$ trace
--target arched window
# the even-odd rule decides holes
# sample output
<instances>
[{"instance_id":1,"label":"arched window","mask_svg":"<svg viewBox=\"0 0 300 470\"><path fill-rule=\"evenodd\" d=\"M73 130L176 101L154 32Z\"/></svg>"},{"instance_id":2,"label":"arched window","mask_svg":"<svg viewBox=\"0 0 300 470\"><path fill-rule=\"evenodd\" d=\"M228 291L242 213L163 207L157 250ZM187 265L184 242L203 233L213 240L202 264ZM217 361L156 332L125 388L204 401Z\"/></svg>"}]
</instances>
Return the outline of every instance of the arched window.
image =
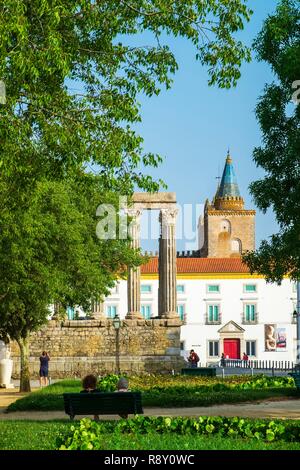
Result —
<instances>
[{"instance_id":1,"label":"arched window","mask_svg":"<svg viewBox=\"0 0 300 470\"><path fill-rule=\"evenodd\" d=\"M231 251L235 253L241 253L242 251L242 244L240 239L233 239L231 242Z\"/></svg>"},{"instance_id":2,"label":"arched window","mask_svg":"<svg viewBox=\"0 0 300 470\"><path fill-rule=\"evenodd\" d=\"M225 219L223 221L222 219L221 226L221 232L224 232L231 233L231 225L230 221L229 221Z\"/></svg>"}]
</instances>

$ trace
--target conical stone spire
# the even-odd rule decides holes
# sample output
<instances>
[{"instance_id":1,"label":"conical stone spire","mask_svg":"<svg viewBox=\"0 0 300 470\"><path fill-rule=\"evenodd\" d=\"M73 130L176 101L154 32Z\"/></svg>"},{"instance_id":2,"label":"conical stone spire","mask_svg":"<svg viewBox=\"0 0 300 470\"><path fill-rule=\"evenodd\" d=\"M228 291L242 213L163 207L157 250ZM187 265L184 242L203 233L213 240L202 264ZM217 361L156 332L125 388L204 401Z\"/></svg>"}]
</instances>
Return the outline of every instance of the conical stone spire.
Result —
<instances>
[{"instance_id":1,"label":"conical stone spire","mask_svg":"<svg viewBox=\"0 0 300 470\"><path fill-rule=\"evenodd\" d=\"M220 210L240 210L244 209L244 201L240 194L239 188L237 182L237 180L229 151L228 152L220 185L214 200L214 205L215 209Z\"/></svg>"}]
</instances>

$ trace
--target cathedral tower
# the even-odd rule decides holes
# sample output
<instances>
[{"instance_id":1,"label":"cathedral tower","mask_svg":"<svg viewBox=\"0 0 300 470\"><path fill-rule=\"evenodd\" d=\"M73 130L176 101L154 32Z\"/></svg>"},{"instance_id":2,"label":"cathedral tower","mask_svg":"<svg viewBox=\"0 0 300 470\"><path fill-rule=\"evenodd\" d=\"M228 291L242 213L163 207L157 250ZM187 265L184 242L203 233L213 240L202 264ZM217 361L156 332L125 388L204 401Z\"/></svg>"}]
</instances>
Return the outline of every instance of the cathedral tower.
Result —
<instances>
[{"instance_id":1,"label":"cathedral tower","mask_svg":"<svg viewBox=\"0 0 300 470\"><path fill-rule=\"evenodd\" d=\"M240 194L232 162L232 158L228 152L220 185L212 202L206 201L204 211L204 217L199 219L199 226L200 232L202 224L203 236L203 245L200 250L201 257L213 257L218 258L237 257L241 256L242 252L255 249L255 210L244 210L244 201Z\"/></svg>"}]
</instances>

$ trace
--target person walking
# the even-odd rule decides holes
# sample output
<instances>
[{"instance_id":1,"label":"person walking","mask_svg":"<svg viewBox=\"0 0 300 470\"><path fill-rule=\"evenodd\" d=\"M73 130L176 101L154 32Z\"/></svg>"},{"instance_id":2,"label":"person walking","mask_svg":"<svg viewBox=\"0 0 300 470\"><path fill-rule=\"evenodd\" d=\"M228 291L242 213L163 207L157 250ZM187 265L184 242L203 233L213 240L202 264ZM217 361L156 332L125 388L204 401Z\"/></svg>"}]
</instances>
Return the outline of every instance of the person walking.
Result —
<instances>
[{"instance_id":1,"label":"person walking","mask_svg":"<svg viewBox=\"0 0 300 470\"><path fill-rule=\"evenodd\" d=\"M49 354L45 351L43 351L42 354L39 359L40 361L40 369L39 373L40 381L40 387L47 386L48 384L48 372L49 374L48 366L50 359L50 358Z\"/></svg>"}]
</instances>

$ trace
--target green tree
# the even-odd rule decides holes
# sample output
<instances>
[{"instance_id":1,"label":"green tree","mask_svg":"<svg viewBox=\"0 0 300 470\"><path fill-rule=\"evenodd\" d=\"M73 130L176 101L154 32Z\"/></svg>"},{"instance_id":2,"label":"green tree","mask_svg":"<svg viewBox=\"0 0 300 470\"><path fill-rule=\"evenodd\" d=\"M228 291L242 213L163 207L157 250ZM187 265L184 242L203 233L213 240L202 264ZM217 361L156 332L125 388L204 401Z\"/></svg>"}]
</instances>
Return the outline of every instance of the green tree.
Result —
<instances>
[{"instance_id":1,"label":"green tree","mask_svg":"<svg viewBox=\"0 0 300 470\"><path fill-rule=\"evenodd\" d=\"M251 16L244 0L71 0L3 0L0 6L0 77L6 84L7 102L0 110L0 157L3 171L24 170L24 154L28 155L30 160L42 160L45 164L52 163L51 171L60 177L71 167L87 162L98 164L104 186L128 194L135 185L147 190L157 190L159 185L138 170L138 165L158 165L160 157L151 153L144 154L142 148L143 139L133 130L132 125L141 120L137 99L140 92L149 95L158 94L162 86L171 87L171 76L177 69L176 59L166 42L170 36L182 36L194 44L197 59L207 66L211 84L227 87L235 84L240 75L239 67L244 59L250 60L250 51L233 36Z\"/></svg>"},{"instance_id":2,"label":"green tree","mask_svg":"<svg viewBox=\"0 0 300 470\"><path fill-rule=\"evenodd\" d=\"M134 266L141 263L141 256L130 248L128 240L111 239L107 240L99 240L96 234L96 225L97 221L94 206L104 201L118 208L118 198L113 194L100 195L101 184L98 177L82 173L76 178L61 182L39 181L32 191L27 193L21 204L17 192L14 196L12 186L0 178L1 199L0 204L1 233L0 242L1 261L0 268L0 336L6 340L16 340L20 348L21 364L20 391L30 391L29 362L29 336L31 331L37 330L46 322L51 302L58 301L64 306L79 304L88 309L91 299L98 299L100 295L105 295L118 277L125 275L128 265Z\"/></svg>"},{"instance_id":3,"label":"green tree","mask_svg":"<svg viewBox=\"0 0 300 470\"><path fill-rule=\"evenodd\" d=\"M264 60L271 66L276 78L276 82L266 86L263 95L260 99L256 109L256 113L263 135L263 146L255 149L254 154L254 160L257 165L265 170L266 176L262 179L251 184L250 189L258 207L264 211L271 207L274 211L280 230L268 240L264 240L256 252L248 253L244 258L252 270L264 274L268 281L280 282L285 274L289 274L293 280L300 279L300 124L300 8L299 1L293 0L284 0L279 3L275 14L268 17L264 24L263 28L256 40L254 46L260 60Z\"/></svg>"},{"instance_id":4,"label":"green tree","mask_svg":"<svg viewBox=\"0 0 300 470\"><path fill-rule=\"evenodd\" d=\"M3 0L0 6L0 78L6 85L6 104L0 106L1 230L0 235L1 277L0 284L2 301L0 307L2 335L8 334L19 342L23 359L21 387L24 391L29 385L28 362L28 334L45 323L48 304L55 299L67 304L84 304L96 293L104 294L112 279L128 265L139 263L138 254L129 250L128 241L116 240L102 243L95 239L95 209L100 202L109 202L119 194L131 194L136 186L151 192L157 190L161 184L142 172L140 166L157 166L162 158L152 153L143 153L143 139L132 128L141 119L138 101L140 92L150 96L160 93L161 86L169 88L178 64L167 43L169 36L181 36L194 43L197 60L208 67L209 83L227 88L236 83L240 75L239 69L243 60L250 60L250 51L233 36L251 17L244 0L114 0ZM82 175L82 169L92 166L97 168L98 176ZM98 201L83 182L89 177L92 189L97 185ZM74 187L74 180L86 189L80 195ZM150 35L149 45L141 46Z\"/></svg>"}]
</instances>

